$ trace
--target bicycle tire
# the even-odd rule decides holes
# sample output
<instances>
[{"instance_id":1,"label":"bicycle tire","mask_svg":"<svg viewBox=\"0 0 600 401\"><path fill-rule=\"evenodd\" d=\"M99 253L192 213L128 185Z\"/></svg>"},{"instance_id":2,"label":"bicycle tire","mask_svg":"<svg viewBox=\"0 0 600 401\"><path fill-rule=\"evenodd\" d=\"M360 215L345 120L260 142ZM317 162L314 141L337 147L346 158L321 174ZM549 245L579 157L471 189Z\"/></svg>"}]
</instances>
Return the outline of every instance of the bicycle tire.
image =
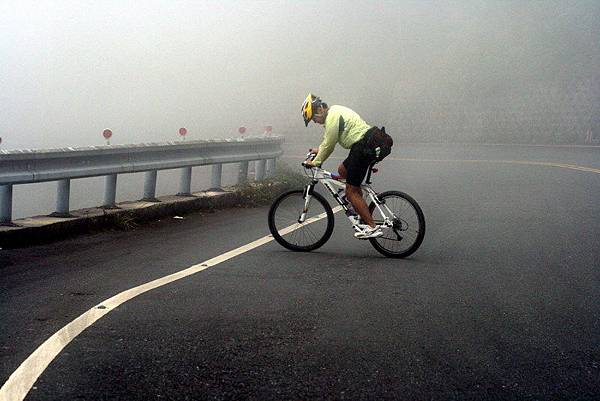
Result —
<instances>
[{"instance_id":1,"label":"bicycle tire","mask_svg":"<svg viewBox=\"0 0 600 401\"><path fill-rule=\"evenodd\" d=\"M370 239L371 245L379 252L387 257L396 258L404 258L413 254L420 247L425 235L425 218L422 210L417 202L409 195L400 191L387 191L377 195L379 199L385 203L399 220L395 222L394 227L381 227L385 234L381 237ZM410 205L412 212L404 212L401 210L396 210L395 202L390 202L394 199L399 200L406 205ZM396 243L400 243L404 241L403 245L409 244L398 250L390 249L392 244ZM375 212L376 206L374 202L370 202L369 209L372 214ZM374 215L375 224L381 224L382 217L378 218ZM410 233L415 233L414 238L406 235ZM409 217L412 220L408 222ZM405 240L412 240L411 242Z\"/></svg>"},{"instance_id":2,"label":"bicycle tire","mask_svg":"<svg viewBox=\"0 0 600 401\"><path fill-rule=\"evenodd\" d=\"M304 206L303 190L293 190L282 194L274 201L270 208L268 216L268 221L269 229L274 238L279 244L288 249L294 251L306 252L314 250L322 246L328 241L332 234L334 226L334 215L331 207L324 197L317 192L313 192L311 202L312 208L309 208L309 213L313 210L312 217L320 216L322 213L326 213L326 224L322 230L323 224L318 224L319 229L311 225L319 223L322 218L315 222L303 223L291 233L281 235L280 231L294 224L298 224L297 220L301 213ZM288 219L282 217L284 211L282 209L291 201L292 205L290 213L288 210ZM313 202L319 202L323 210L314 211L315 209ZM301 239L306 239L308 243L304 244L299 243ZM280 219L287 222L278 227ZM307 220L311 218L307 216ZM296 221L292 221L294 217ZM316 235L314 231L318 232Z\"/></svg>"}]
</instances>

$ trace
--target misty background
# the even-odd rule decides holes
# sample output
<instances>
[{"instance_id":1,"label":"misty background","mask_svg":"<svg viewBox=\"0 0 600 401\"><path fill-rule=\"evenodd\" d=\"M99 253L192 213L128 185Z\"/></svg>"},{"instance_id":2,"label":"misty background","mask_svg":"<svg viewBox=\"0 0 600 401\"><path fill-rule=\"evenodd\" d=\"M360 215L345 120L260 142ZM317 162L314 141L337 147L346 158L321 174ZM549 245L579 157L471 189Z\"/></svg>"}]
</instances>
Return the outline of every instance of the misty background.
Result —
<instances>
[{"instance_id":1,"label":"misty background","mask_svg":"<svg viewBox=\"0 0 600 401\"><path fill-rule=\"evenodd\" d=\"M319 138L321 128L312 125L305 129L298 110L307 92L316 93L329 103L350 106L373 125L385 125L398 141L468 141L532 143L581 143L590 129L600 138L600 2L596 1L284 1L0 1L0 133L2 149L39 148L104 144L102 129L112 128L112 144L178 140L177 129L187 127L189 139L238 136L237 127L246 125L249 134L262 134L265 125L273 125L273 133L295 138Z\"/></svg>"},{"instance_id":2,"label":"misty background","mask_svg":"<svg viewBox=\"0 0 600 401\"><path fill-rule=\"evenodd\" d=\"M592 136L593 142L600 145L600 1L514 1L510 0L394 1L128 1L44 1L0 0L0 150L104 145L103 129L112 129L111 144L177 141L180 126L188 129L187 140L239 137L238 127L246 126L248 135L263 135L265 126L272 125L274 135L285 135L288 154L319 143L323 128L312 123L305 129L299 106L310 91L329 103L352 107L371 125L385 126L397 142L571 143L582 144ZM55 208L56 182L14 186L13 218L50 213ZM71 209L101 205L103 198L104 177L74 180L71 189ZM143 189L142 175L120 175L116 201L139 199ZM156 195L177 193L179 180L177 170L160 173ZM210 167L194 168L193 191L209 187ZM225 165L223 185L236 183L237 165Z\"/></svg>"}]
</instances>

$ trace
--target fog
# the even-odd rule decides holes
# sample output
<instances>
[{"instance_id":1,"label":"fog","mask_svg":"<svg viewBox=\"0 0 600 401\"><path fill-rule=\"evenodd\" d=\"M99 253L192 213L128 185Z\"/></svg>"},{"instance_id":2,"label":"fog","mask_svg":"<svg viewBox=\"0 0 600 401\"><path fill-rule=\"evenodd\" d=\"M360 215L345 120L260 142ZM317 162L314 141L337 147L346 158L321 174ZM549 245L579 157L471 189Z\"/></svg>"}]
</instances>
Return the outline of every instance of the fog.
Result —
<instances>
[{"instance_id":1,"label":"fog","mask_svg":"<svg viewBox=\"0 0 600 401\"><path fill-rule=\"evenodd\" d=\"M355 109L369 124L386 126L397 142L582 143L591 136L600 144L600 2L596 1L344 1L103 1L0 1L0 149L45 148L105 144L101 132L106 128L113 130L112 145L180 140L178 128L188 128L187 140L238 136L238 126L248 127L247 135L263 135L265 125L272 125L274 134L287 136L288 150L317 145L322 127L312 124L305 129L299 109L309 91L331 104L341 104ZM15 188L13 217L52 212L55 200L55 183L36 184L33 199L24 185ZM103 178L77 180L72 189L71 209L98 205L102 200ZM121 176L117 201L136 199L141 195L142 177ZM159 179L158 195L177 192L177 172L164 172ZM208 186L207 169L198 168L193 183L195 191ZM224 184L235 181L235 166L226 166Z\"/></svg>"},{"instance_id":2,"label":"fog","mask_svg":"<svg viewBox=\"0 0 600 401\"><path fill-rule=\"evenodd\" d=\"M298 110L307 92L316 93L331 104L342 104L355 109L370 123L388 127L399 141L579 142L588 130L599 131L600 79L600 1L465 1L443 2L413 1L135 1L0 1L0 134L3 150L104 144L101 131L109 126L114 132L112 144L176 140L178 127L188 127L188 139L237 136L237 127L245 125L251 134L262 134L264 125L273 125L273 132L298 138L317 135L321 127L304 127Z\"/></svg>"}]
</instances>

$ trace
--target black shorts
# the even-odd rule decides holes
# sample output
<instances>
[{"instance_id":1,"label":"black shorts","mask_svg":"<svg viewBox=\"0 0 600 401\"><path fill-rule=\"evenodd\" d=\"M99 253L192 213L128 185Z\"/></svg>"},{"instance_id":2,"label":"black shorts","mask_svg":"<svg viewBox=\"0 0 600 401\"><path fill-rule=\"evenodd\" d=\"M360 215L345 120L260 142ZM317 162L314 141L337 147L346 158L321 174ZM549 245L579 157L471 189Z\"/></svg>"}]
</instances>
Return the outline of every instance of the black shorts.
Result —
<instances>
[{"instance_id":1,"label":"black shorts","mask_svg":"<svg viewBox=\"0 0 600 401\"><path fill-rule=\"evenodd\" d=\"M376 160L373 150L367 145L367 140L370 135L372 130L376 129L376 127L372 127L361 140L357 142L351 147L349 155L343 162L343 164L347 171L346 183L355 186L359 187L367 174L369 166Z\"/></svg>"}]
</instances>

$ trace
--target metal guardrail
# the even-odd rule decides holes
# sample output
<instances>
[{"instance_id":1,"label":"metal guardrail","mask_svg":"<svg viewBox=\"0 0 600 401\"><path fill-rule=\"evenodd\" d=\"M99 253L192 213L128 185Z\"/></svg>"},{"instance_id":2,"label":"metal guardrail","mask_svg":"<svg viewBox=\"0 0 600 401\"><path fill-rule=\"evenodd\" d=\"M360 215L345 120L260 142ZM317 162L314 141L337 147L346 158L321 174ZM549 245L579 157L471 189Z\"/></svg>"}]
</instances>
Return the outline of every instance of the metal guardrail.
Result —
<instances>
[{"instance_id":1,"label":"metal guardrail","mask_svg":"<svg viewBox=\"0 0 600 401\"><path fill-rule=\"evenodd\" d=\"M106 176L104 208L115 207L117 175L127 173L146 172L143 199L149 201L155 201L157 174L159 170L182 168L180 195L190 195L192 167L199 166L212 165L211 188L221 188L222 164L240 163L238 182L247 180L249 161L256 161L255 180L261 180L274 171L276 158L282 155L282 137L258 137L253 138L218 140L204 140L184 142L159 143L39 150L0 151L0 225L12 225L12 185L53 181L58 181L57 196L57 209L51 216L65 217L69 215L70 179L102 176Z\"/></svg>"}]
</instances>

